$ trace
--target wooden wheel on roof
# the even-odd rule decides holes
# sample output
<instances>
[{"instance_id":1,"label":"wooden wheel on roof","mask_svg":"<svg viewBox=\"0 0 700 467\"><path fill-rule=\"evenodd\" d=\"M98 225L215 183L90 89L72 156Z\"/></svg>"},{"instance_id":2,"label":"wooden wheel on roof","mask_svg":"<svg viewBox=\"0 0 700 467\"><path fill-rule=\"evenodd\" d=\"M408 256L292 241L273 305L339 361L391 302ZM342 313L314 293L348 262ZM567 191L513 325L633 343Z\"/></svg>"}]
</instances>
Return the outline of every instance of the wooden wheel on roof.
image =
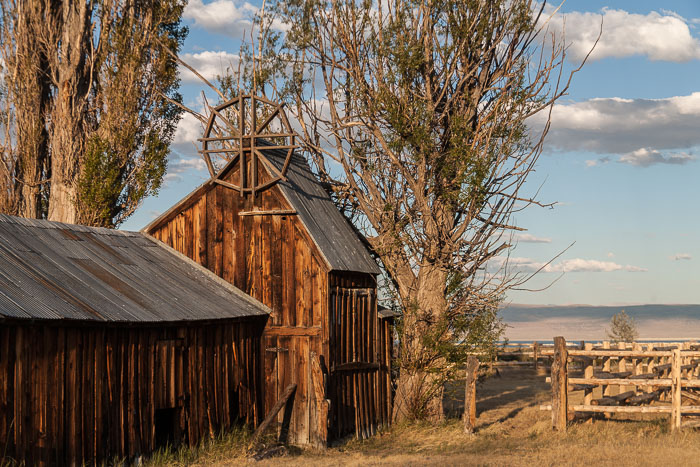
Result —
<instances>
[{"instance_id":1,"label":"wooden wheel on roof","mask_svg":"<svg viewBox=\"0 0 700 467\"><path fill-rule=\"evenodd\" d=\"M199 152L204 159L213 182L238 191L242 196L247 193L255 194L268 188L281 180L286 180L286 174L294 149L298 147L295 143L295 135L283 108L284 104L277 104L260 96L242 95L215 107L208 106L210 112L203 137L198 140L202 143L202 148ZM225 181L220 178L227 167L239 161L239 173L238 184ZM286 156L281 169L274 165L264 153L270 150L286 151ZM258 162L265 166L271 175L271 179L261 183L258 177ZM246 170L249 162L250 171Z\"/></svg>"}]
</instances>

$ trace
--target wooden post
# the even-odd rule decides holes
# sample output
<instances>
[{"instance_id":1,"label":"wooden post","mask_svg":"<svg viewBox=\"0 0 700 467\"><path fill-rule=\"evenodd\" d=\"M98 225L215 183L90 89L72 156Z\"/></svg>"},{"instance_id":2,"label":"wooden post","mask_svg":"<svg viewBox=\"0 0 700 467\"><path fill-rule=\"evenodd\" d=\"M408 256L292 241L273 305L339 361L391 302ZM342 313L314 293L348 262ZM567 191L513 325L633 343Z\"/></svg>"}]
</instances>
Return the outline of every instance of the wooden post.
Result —
<instances>
[{"instance_id":1,"label":"wooden post","mask_svg":"<svg viewBox=\"0 0 700 467\"><path fill-rule=\"evenodd\" d=\"M672 430L679 430L681 427L681 389L682 391L681 382L681 350L678 348L673 350L672 365L671 375L672 381L671 397L672 399L672 413L671 426Z\"/></svg>"},{"instance_id":2,"label":"wooden post","mask_svg":"<svg viewBox=\"0 0 700 467\"><path fill-rule=\"evenodd\" d=\"M538 342L535 341L533 344L533 365L536 372L538 370L539 346Z\"/></svg>"},{"instance_id":3,"label":"wooden post","mask_svg":"<svg viewBox=\"0 0 700 467\"><path fill-rule=\"evenodd\" d=\"M466 373L465 393L464 414L463 418L464 424L464 429L465 433L473 433L476 422L476 384L479 362L476 356L470 355L467 360Z\"/></svg>"},{"instance_id":4,"label":"wooden post","mask_svg":"<svg viewBox=\"0 0 700 467\"><path fill-rule=\"evenodd\" d=\"M586 366L584 370L584 378L593 378L594 374L594 367L595 359L591 358L587 362ZM591 405L592 401L593 393L593 389L584 389L584 405ZM589 342L584 344L584 350L589 351L593 350L593 344ZM594 417L591 417L586 420L586 423L592 423Z\"/></svg>"},{"instance_id":5,"label":"wooden post","mask_svg":"<svg viewBox=\"0 0 700 467\"><path fill-rule=\"evenodd\" d=\"M554 360L551 367L552 401L552 425L554 430L561 431L566 431L568 406L567 371L568 352L566 346L566 342L563 337L559 336L554 338Z\"/></svg>"},{"instance_id":6,"label":"wooden post","mask_svg":"<svg viewBox=\"0 0 700 467\"><path fill-rule=\"evenodd\" d=\"M610 357L603 357L603 365L602 370L605 372L610 372ZM602 393L604 397L611 395L610 390L610 386L606 385L602 385ZM610 341L603 341L603 349L610 349Z\"/></svg>"},{"instance_id":7,"label":"wooden post","mask_svg":"<svg viewBox=\"0 0 700 467\"><path fill-rule=\"evenodd\" d=\"M627 370L627 362L626 358L622 357L621 356L618 360L618 372L626 372ZM622 342L618 342L618 349L621 350L626 350L626 343ZM622 393L626 391L626 387L624 386L618 386L618 394Z\"/></svg>"}]
</instances>

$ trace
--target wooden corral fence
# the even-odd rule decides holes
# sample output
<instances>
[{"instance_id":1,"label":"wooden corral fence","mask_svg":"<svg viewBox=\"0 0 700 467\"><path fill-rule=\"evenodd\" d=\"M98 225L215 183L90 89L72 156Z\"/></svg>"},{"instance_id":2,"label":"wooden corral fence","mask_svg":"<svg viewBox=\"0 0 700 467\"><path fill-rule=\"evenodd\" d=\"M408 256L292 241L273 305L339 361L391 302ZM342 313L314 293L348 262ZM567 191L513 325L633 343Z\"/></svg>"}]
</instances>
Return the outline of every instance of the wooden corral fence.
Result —
<instances>
[{"instance_id":1,"label":"wooden corral fence","mask_svg":"<svg viewBox=\"0 0 700 467\"><path fill-rule=\"evenodd\" d=\"M700 345L690 342L667 344L636 344L620 343L612 346L608 341L597 347L588 342L583 349L567 349L565 338L556 336L553 350L543 352L552 354L553 360L551 368L552 404L539 407L544 410L551 410L553 429L566 430L567 422L576 418L588 418L598 413L643 413L670 414L672 430L684 427L700 426L699 419L683 421L683 416L700 415ZM583 391L583 405L569 405L569 392ZM582 375L569 374L572 369L571 362L581 362ZM603 396L594 400L594 390L600 386ZM657 401L658 405L649 405Z\"/></svg>"}]
</instances>

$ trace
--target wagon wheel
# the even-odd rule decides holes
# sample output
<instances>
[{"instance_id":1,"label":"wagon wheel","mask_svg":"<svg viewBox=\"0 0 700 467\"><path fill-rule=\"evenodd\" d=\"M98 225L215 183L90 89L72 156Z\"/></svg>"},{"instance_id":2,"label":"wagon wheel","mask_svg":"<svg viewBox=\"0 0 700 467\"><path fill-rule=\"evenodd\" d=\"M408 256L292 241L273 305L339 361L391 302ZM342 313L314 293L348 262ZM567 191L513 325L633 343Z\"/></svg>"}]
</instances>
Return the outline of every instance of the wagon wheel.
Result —
<instances>
[{"instance_id":1,"label":"wagon wheel","mask_svg":"<svg viewBox=\"0 0 700 467\"><path fill-rule=\"evenodd\" d=\"M208 106L210 111L203 138L198 139L203 144L200 153L207 165L212 181L237 191L243 196L246 192L255 194L268 188L281 180L286 180L286 174L295 147L295 135L283 108L283 104L276 104L262 97L251 95L242 95L215 107ZM220 175L238 159L240 165L238 184L221 180ZM286 150L286 156L282 168L278 169L264 154L262 150ZM258 162L262 163L268 170L272 178L262 183L258 180ZM247 170L248 162L251 170Z\"/></svg>"}]
</instances>

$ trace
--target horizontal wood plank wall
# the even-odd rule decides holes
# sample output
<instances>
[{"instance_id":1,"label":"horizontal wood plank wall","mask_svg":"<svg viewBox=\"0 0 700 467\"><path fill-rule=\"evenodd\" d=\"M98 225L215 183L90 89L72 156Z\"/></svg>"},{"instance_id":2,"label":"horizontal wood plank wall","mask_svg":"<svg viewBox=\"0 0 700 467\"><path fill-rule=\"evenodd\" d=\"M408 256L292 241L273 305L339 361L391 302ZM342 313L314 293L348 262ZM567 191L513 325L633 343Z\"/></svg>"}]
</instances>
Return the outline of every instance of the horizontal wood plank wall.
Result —
<instances>
[{"instance_id":1,"label":"horizontal wood plank wall","mask_svg":"<svg viewBox=\"0 0 700 467\"><path fill-rule=\"evenodd\" d=\"M289 211L291 207L276 185L254 197L250 195L243 197L236 191L220 185L214 185L163 224L148 233L206 267L213 272L271 308L273 312L268 321L264 345L260 350L260 363L265 370L265 389L257 396L264 412L269 411L288 384L297 383L292 416L289 422L288 441L297 444L307 444L310 439L310 404L309 364L310 352L328 358L328 270L326 264L302 223L295 214L269 215L270 211ZM236 185L239 180L239 169L236 165L223 179ZM269 180L269 176L261 163L258 172L261 184ZM265 215L238 215L256 210L269 212ZM277 423L281 426L284 414L280 412Z\"/></svg>"},{"instance_id":2,"label":"horizontal wood plank wall","mask_svg":"<svg viewBox=\"0 0 700 467\"><path fill-rule=\"evenodd\" d=\"M255 401L261 382L259 344L263 323L258 319L254 321L152 328L146 327L75 327L11 324L0 324L0 443L5 456L30 465L55 465L93 463L113 458L129 458L152 451L156 446L156 410L174 408L171 429L176 438L193 445L242 420L254 426L260 418L262 407Z\"/></svg>"}]
</instances>

